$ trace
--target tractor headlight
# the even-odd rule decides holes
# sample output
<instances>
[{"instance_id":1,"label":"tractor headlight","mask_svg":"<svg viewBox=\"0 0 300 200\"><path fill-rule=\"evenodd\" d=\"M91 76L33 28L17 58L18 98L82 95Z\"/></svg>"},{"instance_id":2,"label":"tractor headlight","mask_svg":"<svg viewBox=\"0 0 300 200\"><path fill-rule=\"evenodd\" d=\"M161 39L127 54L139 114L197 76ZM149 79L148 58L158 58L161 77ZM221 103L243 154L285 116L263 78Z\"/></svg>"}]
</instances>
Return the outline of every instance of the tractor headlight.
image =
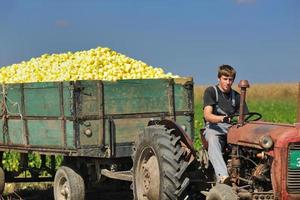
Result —
<instances>
[{"instance_id":1,"label":"tractor headlight","mask_svg":"<svg viewBox=\"0 0 300 200\"><path fill-rule=\"evenodd\" d=\"M267 135L263 135L265 136L262 136L259 140L260 145L265 149L270 149L273 145L273 141L271 137Z\"/></svg>"}]
</instances>

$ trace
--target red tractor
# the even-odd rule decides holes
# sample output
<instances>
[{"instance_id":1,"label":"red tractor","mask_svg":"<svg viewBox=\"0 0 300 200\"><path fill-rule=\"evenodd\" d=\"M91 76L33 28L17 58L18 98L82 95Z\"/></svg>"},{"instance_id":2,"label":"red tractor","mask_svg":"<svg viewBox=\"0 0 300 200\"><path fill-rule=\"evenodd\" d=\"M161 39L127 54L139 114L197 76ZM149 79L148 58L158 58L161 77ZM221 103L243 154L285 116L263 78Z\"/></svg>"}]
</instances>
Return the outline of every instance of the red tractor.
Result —
<instances>
[{"instance_id":1,"label":"red tractor","mask_svg":"<svg viewBox=\"0 0 300 200\"><path fill-rule=\"evenodd\" d=\"M298 122L293 125L285 124L278 124L267 122L258 121L262 116L258 113L252 113L244 114L242 108L238 117L237 115L237 121L229 130L227 137L227 148L224 153L224 157L227 157L227 164L230 180L227 184L216 184L207 192L201 192L206 195L206 199L210 200L217 199L215 200L254 199L270 199L293 200L300 199L300 131L299 114L298 117ZM246 90L249 86L248 81L242 81L238 84L241 89L241 108L245 102ZM199 160L202 162L204 161L202 156Z\"/></svg>"}]
</instances>

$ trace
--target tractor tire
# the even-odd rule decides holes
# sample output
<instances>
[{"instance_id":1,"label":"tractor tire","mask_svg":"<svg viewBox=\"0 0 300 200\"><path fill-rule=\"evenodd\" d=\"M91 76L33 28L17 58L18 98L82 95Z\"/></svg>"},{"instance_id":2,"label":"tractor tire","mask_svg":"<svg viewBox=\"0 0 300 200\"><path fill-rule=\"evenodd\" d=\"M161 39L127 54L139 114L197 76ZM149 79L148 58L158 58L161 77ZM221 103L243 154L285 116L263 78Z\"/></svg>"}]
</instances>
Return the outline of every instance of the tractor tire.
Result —
<instances>
[{"instance_id":1,"label":"tractor tire","mask_svg":"<svg viewBox=\"0 0 300 200\"><path fill-rule=\"evenodd\" d=\"M5 173L2 167L0 167L0 195L2 195L5 187Z\"/></svg>"},{"instance_id":2,"label":"tractor tire","mask_svg":"<svg viewBox=\"0 0 300 200\"><path fill-rule=\"evenodd\" d=\"M190 181L185 172L189 163L184 158L185 153L180 143L181 137L173 134L173 130L168 130L163 126L154 125L156 126L152 126L146 127L142 133L138 135L133 151L133 194L135 200L177 200L188 199L187 190Z\"/></svg>"},{"instance_id":3,"label":"tractor tire","mask_svg":"<svg viewBox=\"0 0 300 200\"><path fill-rule=\"evenodd\" d=\"M237 194L233 191L232 187L229 186L225 184L218 184L212 188L208 193L206 200L237 200L238 198Z\"/></svg>"},{"instance_id":4,"label":"tractor tire","mask_svg":"<svg viewBox=\"0 0 300 200\"><path fill-rule=\"evenodd\" d=\"M85 187L83 178L76 172L71 168L70 167L62 166L57 171L55 175L53 189L54 187L54 199L57 200L84 200L85 198Z\"/></svg>"}]
</instances>

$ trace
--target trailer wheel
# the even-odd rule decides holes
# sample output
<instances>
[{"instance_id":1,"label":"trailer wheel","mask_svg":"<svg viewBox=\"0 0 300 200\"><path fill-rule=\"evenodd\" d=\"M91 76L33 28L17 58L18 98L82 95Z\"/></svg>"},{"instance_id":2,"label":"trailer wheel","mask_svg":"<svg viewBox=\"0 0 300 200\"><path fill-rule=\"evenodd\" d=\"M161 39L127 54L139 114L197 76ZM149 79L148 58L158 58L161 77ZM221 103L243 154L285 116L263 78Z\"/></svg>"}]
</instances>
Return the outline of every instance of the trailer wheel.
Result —
<instances>
[{"instance_id":1,"label":"trailer wheel","mask_svg":"<svg viewBox=\"0 0 300 200\"><path fill-rule=\"evenodd\" d=\"M233 191L232 187L229 186L224 184L218 184L211 189L210 190L206 198L206 200L237 200L238 198L237 194Z\"/></svg>"},{"instance_id":2,"label":"trailer wheel","mask_svg":"<svg viewBox=\"0 0 300 200\"><path fill-rule=\"evenodd\" d=\"M189 184L189 178L187 177L185 172L188 166L188 162L184 158L184 153L180 143L180 137L175 137L171 130L167 130L164 126L150 126L145 129L143 133L139 134L135 144L133 155L133 191L135 200L152 200L187 199L188 197L186 191Z\"/></svg>"},{"instance_id":3,"label":"trailer wheel","mask_svg":"<svg viewBox=\"0 0 300 200\"><path fill-rule=\"evenodd\" d=\"M5 187L5 173L2 167L0 167L0 195L2 195Z\"/></svg>"},{"instance_id":4,"label":"trailer wheel","mask_svg":"<svg viewBox=\"0 0 300 200\"><path fill-rule=\"evenodd\" d=\"M84 200L85 198L85 190L84 181L82 177L76 172L72 169L70 167L62 166L57 171L55 175L54 182L54 196L55 200Z\"/></svg>"}]
</instances>

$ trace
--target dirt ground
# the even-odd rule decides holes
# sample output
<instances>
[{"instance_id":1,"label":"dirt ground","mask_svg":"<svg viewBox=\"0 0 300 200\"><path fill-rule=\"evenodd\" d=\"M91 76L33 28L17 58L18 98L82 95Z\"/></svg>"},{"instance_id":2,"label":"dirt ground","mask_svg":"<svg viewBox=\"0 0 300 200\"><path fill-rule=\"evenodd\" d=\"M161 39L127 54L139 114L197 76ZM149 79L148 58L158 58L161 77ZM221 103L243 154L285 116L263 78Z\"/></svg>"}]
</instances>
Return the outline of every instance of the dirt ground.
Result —
<instances>
[{"instance_id":1,"label":"dirt ground","mask_svg":"<svg viewBox=\"0 0 300 200\"><path fill-rule=\"evenodd\" d=\"M90 189L86 194L86 200L99 200L97 199L106 200L131 200L133 199L132 195L132 191L130 188L130 183L126 182L112 181L112 182L105 184L107 185L102 185L96 188ZM2 197L1 200L54 200L53 193L53 189L54 188L50 187L46 189L32 189L18 190L11 193Z\"/></svg>"}]
</instances>

